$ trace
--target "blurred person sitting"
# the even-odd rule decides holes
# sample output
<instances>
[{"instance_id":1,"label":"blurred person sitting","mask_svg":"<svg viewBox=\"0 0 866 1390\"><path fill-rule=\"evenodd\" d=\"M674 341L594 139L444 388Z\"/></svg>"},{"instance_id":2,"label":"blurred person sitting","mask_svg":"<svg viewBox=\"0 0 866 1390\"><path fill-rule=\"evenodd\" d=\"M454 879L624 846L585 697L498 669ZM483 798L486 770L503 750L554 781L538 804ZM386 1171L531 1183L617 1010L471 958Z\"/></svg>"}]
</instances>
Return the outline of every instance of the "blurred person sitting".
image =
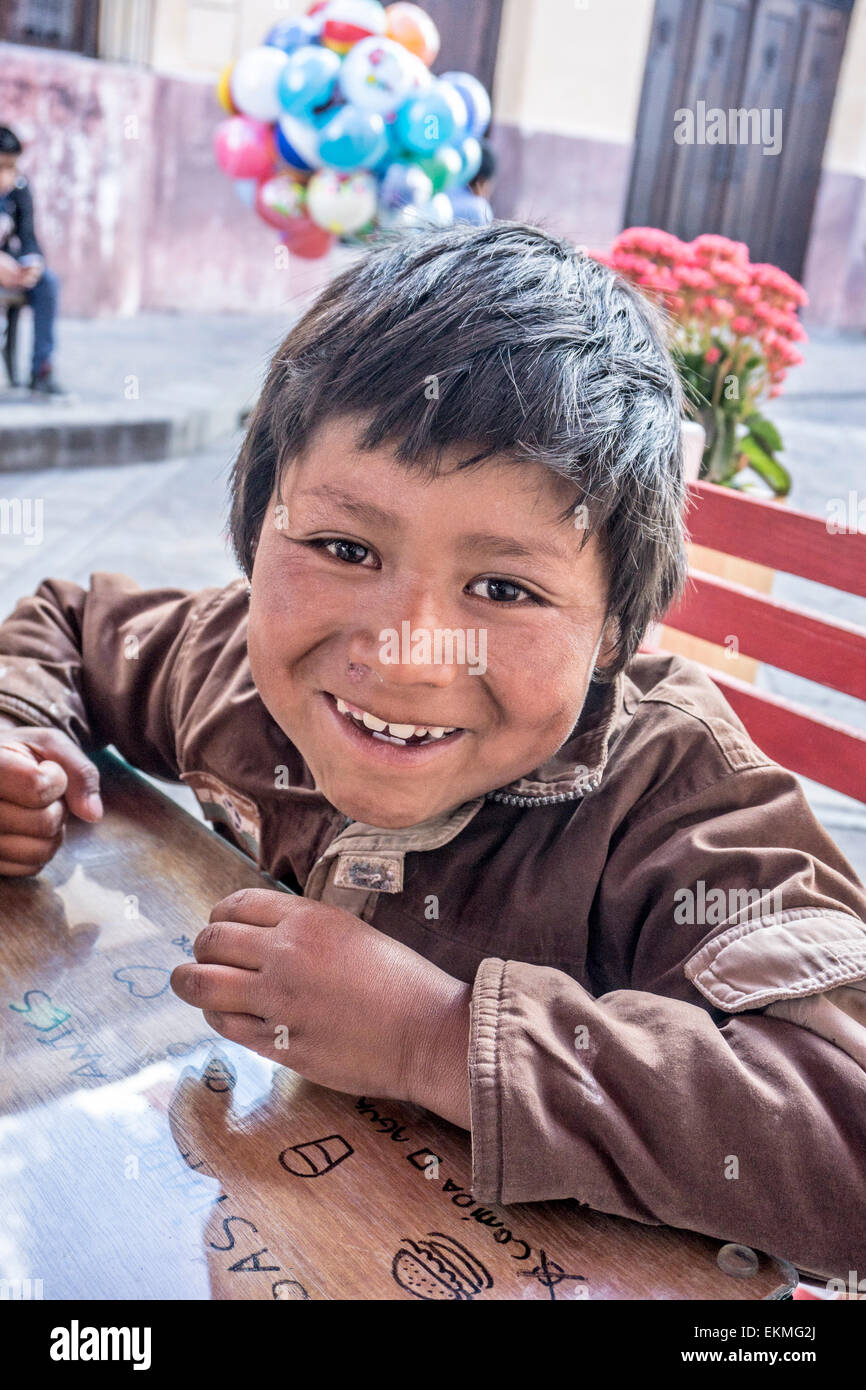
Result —
<instances>
[{"instance_id":1,"label":"blurred person sitting","mask_svg":"<svg viewBox=\"0 0 866 1390\"><path fill-rule=\"evenodd\" d=\"M34 330L30 385L32 391L48 395L64 394L53 376L54 327L58 304L59 280L47 267L35 234L32 194L27 179L19 172L18 163L23 145L11 129L0 125L0 288L22 293L33 310Z\"/></svg>"},{"instance_id":2,"label":"blurred person sitting","mask_svg":"<svg viewBox=\"0 0 866 1390\"><path fill-rule=\"evenodd\" d=\"M492 192L498 165L497 157L489 140L484 137L481 141L482 157L478 172L465 188L459 189L450 195L456 221L468 222L474 225L486 225L493 220L493 212L489 199Z\"/></svg>"}]
</instances>

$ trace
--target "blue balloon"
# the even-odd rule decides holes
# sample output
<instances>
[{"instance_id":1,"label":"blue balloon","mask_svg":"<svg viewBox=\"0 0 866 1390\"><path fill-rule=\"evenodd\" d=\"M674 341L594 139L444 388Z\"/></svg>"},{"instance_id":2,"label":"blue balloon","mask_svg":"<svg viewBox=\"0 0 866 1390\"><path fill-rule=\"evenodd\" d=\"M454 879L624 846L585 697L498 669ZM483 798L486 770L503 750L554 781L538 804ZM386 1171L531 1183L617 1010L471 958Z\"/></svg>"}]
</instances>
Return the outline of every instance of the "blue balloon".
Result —
<instances>
[{"instance_id":1,"label":"blue balloon","mask_svg":"<svg viewBox=\"0 0 866 1390\"><path fill-rule=\"evenodd\" d=\"M467 188L458 188L448 193L452 205L455 221L470 223L474 225L485 225L493 220L493 211L487 200L474 194Z\"/></svg>"},{"instance_id":2,"label":"blue balloon","mask_svg":"<svg viewBox=\"0 0 866 1390\"><path fill-rule=\"evenodd\" d=\"M287 53L305 45L313 44L318 37L321 26L315 18L303 16L298 18L284 20L273 26L264 40L264 45L276 47Z\"/></svg>"},{"instance_id":3,"label":"blue balloon","mask_svg":"<svg viewBox=\"0 0 866 1390\"><path fill-rule=\"evenodd\" d=\"M389 144L383 117L376 112L358 109L350 103L336 109L322 127L319 142L319 156L324 163L336 169L347 172L363 168L372 168L389 152Z\"/></svg>"},{"instance_id":4,"label":"blue balloon","mask_svg":"<svg viewBox=\"0 0 866 1390\"><path fill-rule=\"evenodd\" d=\"M457 142L465 136L468 119L467 104L452 84L437 80L429 88L405 103L398 112L396 119L397 132L403 144L415 153L430 154L442 144Z\"/></svg>"},{"instance_id":5,"label":"blue balloon","mask_svg":"<svg viewBox=\"0 0 866 1390\"><path fill-rule=\"evenodd\" d=\"M481 166L482 158L482 148L478 138L468 135L457 147L463 163L461 174L458 183L463 184L469 184L475 179Z\"/></svg>"},{"instance_id":6,"label":"blue balloon","mask_svg":"<svg viewBox=\"0 0 866 1390\"><path fill-rule=\"evenodd\" d=\"M274 128L275 142L277 151L282 159L293 168L306 172L321 167L321 160L318 154L319 124L315 117L310 121L287 115L281 118Z\"/></svg>"},{"instance_id":7,"label":"blue balloon","mask_svg":"<svg viewBox=\"0 0 866 1390\"><path fill-rule=\"evenodd\" d=\"M295 116L306 116L313 108L324 104L331 98L341 66L341 60L336 53L325 47L306 45L289 54L277 84L277 96L286 113Z\"/></svg>"},{"instance_id":8,"label":"blue balloon","mask_svg":"<svg viewBox=\"0 0 866 1390\"><path fill-rule=\"evenodd\" d=\"M389 165L383 178L380 190L380 205L384 212L393 212L407 205L419 207L429 202L433 195L433 184L427 173L416 164L398 161Z\"/></svg>"},{"instance_id":9,"label":"blue balloon","mask_svg":"<svg viewBox=\"0 0 866 1390\"><path fill-rule=\"evenodd\" d=\"M468 114L468 134L479 139L487 129L491 118L491 104L489 95L481 82L473 75L467 72L454 71L442 74L442 80L451 83L465 100Z\"/></svg>"}]
</instances>

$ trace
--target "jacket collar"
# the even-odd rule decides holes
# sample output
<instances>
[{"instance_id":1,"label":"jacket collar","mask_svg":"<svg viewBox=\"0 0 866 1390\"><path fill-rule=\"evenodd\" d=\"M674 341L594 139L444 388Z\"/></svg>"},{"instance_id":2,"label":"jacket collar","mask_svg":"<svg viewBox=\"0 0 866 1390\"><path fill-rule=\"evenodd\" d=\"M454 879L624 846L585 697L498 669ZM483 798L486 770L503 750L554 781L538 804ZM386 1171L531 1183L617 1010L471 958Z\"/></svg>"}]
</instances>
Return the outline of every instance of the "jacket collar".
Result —
<instances>
[{"instance_id":1,"label":"jacket collar","mask_svg":"<svg viewBox=\"0 0 866 1390\"><path fill-rule=\"evenodd\" d=\"M611 684L591 684L580 716L570 736L554 756L536 770L497 790L487 794L487 799L511 805L526 806L580 799L598 788L607 762L611 738L622 713L625 676L621 671Z\"/></svg>"}]
</instances>

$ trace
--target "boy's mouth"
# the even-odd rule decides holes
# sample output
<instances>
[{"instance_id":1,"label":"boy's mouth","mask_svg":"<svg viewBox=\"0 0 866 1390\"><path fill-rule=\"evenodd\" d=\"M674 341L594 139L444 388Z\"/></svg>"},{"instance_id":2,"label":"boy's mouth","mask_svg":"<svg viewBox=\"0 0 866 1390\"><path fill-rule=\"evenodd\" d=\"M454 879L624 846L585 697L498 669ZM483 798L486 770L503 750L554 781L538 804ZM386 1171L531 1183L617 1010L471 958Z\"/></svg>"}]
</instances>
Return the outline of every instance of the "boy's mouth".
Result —
<instances>
[{"instance_id":1,"label":"boy's mouth","mask_svg":"<svg viewBox=\"0 0 866 1390\"><path fill-rule=\"evenodd\" d=\"M347 732L363 740L392 746L396 749L417 749L449 745L461 736L464 731L461 727L411 723L387 720L327 692L323 692L328 703L342 723L347 726Z\"/></svg>"}]
</instances>

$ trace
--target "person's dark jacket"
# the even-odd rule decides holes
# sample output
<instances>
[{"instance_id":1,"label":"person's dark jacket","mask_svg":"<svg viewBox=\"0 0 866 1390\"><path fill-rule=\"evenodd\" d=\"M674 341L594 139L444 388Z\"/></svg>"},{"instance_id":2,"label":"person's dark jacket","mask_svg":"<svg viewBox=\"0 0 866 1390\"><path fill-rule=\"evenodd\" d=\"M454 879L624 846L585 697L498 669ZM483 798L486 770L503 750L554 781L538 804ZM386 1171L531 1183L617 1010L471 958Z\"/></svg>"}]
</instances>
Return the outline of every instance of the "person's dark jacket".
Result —
<instances>
[{"instance_id":1,"label":"person's dark jacket","mask_svg":"<svg viewBox=\"0 0 866 1390\"><path fill-rule=\"evenodd\" d=\"M43 255L35 231L32 193L26 179L21 175L11 190L0 198L0 249L18 259L26 255Z\"/></svg>"}]
</instances>

